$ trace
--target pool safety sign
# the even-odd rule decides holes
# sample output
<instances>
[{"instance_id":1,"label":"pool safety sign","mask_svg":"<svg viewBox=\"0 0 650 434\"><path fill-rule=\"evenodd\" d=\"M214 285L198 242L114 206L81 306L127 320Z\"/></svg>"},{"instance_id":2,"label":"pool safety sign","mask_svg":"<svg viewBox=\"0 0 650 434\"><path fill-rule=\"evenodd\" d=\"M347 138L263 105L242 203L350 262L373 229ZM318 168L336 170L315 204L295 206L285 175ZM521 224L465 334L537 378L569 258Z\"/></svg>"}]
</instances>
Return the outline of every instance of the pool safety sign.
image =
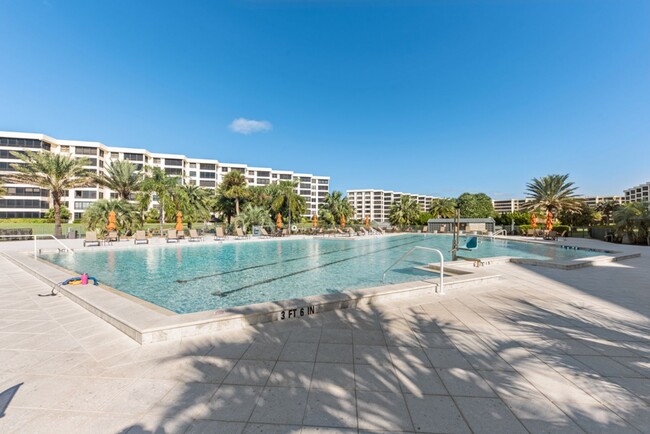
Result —
<instances>
[{"instance_id":1,"label":"pool safety sign","mask_svg":"<svg viewBox=\"0 0 650 434\"><path fill-rule=\"evenodd\" d=\"M309 307L304 307L284 310L280 312L280 320L283 320L293 318L297 318L307 316L315 313L315 306L307 306Z\"/></svg>"}]
</instances>

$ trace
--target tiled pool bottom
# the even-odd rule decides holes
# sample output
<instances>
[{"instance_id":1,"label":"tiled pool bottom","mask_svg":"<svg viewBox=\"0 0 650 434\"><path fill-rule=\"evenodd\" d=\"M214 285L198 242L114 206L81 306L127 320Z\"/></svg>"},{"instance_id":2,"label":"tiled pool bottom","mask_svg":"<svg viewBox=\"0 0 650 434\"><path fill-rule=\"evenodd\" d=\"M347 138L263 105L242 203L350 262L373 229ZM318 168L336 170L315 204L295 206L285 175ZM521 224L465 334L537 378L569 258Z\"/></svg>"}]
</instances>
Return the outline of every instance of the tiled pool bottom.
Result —
<instances>
[{"instance_id":1,"label":"tiled pool bottom","mask_svg":"<svg viewBox=\"0 0 650 434\"><path fill-rule=\"evenodd\" d=\"M79 251L75 254L47 254L42 257L66 269L79 273L85 272L113 288L178 313L188 313L222 309L327 294L336 294L342 291L381 286L383 271L412 247L421 246L440 249L448 260L452 237L442 235L430 236L412 234L386 237L369 237L365 239L328 239L272 240L253 243L246 242L224 243L205 242L200 245L186 245L112 250L108 249ZM548 259L563 261L599 255L603 252L562 249L553 244L538 244L482 239L478 249L461 253L466 257L481 258L507 256L529 259ZM419 281L436 277L433 273L415 267L438 260L430 251L416 251L388 273L386 283L398 283Z\"/></svg>"}]
</instances>

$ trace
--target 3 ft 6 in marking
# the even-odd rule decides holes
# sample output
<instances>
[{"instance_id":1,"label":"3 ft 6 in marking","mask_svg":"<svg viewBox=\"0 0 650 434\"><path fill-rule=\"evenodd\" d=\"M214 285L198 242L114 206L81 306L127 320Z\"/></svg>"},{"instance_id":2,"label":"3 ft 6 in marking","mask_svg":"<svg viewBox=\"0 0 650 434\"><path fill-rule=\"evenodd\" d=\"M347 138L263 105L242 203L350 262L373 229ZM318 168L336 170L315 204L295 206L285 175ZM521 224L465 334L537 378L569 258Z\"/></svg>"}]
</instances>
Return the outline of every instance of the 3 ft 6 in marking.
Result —
<instances>
[{"instance_id":1,"label":"3 ft 6 in marking","mask_svg":"<svg viewBox=\"0 0 650 434\"><path fill-rule=\"evenodd\" d=\"M292 309L281 311L280 318L282 320L293 318L302 317L306 315L310 315L315 313L315 309L314 306L305 307Z\"/></svg>"}]
</instances>

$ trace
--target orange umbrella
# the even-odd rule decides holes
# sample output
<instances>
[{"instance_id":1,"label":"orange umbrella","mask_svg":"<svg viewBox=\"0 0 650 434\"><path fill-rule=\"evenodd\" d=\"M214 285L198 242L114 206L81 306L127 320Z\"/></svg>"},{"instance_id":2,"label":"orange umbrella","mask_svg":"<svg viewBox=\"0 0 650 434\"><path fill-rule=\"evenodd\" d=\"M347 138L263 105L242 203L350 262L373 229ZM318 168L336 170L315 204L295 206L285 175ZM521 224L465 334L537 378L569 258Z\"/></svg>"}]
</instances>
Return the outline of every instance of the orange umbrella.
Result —
<instances>
[{"instance_id":1,"label":"orange umbrella","mask_svg":"<svg viewBox=\"0 0 650 434\"><path fill-rule=\"evenodd\" d=\"M313 227L317 227L317 217L314 213L312 221Z\"/></svg>"},{"instance_id":2,"label":"orange umbrella","mask_svg":"<svg viewBox=\"0 0 650 434\"><path fill-rule=\"evenodd\" d=\"M546 222L545 221L546 226L546 230L548 231L552 230L553 226L553 225L552 221L553 217L552 213L549 211L547 211Z\"/></svg>"},{"instance_id":3,"label":"orange umbrella","mask_svg":"<svg viewBox=\"0 0 650 434\"><path fill-rule=\"evenodd\" d=\"M116 215L115 211L110 211L108 217L107 231L115 231L117 228L116 219Z\"/></svg>"},{"instance_id":4,"label":"orange umbrella","mask_svg":"<svg viewBox=\"0 0 650 434\"><path fill-rule=\"evenodd\" d=\"M535 213L531 214L530 220L531 226L533 229L537 228L537 219Z\"/></svg>"},{"instance_id":5,"label":"orange umbrella","mask_svg":"<svg viewBox=\"0 0 650 434\"><path fill-rule=\"evenodd\" d=\"M179 210L176 215L176 225L175 229L178 231L184 230L183 229L182 218L182 214Z\"/></svg>"},{"instance_id":6,"label":"orange umbrella","mask_svg":"<svg viewBox=\"0 0 650 434\"><path fill-rule=\"evenodd\" d=\"M346 220L345 222L345 216L343 215L341 215L341 219L340 223L342 227L345 227Z\"/></svg>"},{"instance_id":7,"label":"orange umbrella","mask_svg":"<svg viewBox=\"0 0 650 434\"><path fill-rule=\"evenodd\" d=\"M365 225L367 229L369 226L369 218L367 215L365 219Z\"/></svg>"},{"instance_id":8,"label":"orange umbrella","mask_svg":"<svg viewBox=\"0 0 650 434\"><path fill-rule=\"evenodd\" d=\"M281 213L278 213L277 216L276 225L278 229L281 229L283 226L282 220L282 216Z\"/></svg>"}]
</instances>

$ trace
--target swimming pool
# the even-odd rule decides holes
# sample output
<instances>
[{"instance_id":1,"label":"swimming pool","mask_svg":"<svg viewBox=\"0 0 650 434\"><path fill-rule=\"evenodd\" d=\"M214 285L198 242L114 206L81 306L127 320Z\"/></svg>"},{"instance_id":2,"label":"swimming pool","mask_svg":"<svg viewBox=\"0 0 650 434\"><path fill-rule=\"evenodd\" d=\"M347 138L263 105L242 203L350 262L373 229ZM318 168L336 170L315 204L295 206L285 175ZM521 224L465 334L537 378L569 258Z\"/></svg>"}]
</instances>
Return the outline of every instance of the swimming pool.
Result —
<instances>
[{"instance_id":1,"label":"swimming pool","mask_svg":"<svg viewBox=\"0 0 650 434\"><path fill-rule=\"evenodd\" d=\"M382 285L382 272L412 247L422 246L440 249L445 255L446 260L450 259L451 237L443 235L427 236L418 234L359 239L329 238L268 240L263 242L200 243L113 250L108 249L80 251L72 255L63 253L43 254L43 258L77 273L85 272L113 288L178 313L187 313L303 297ZM552 244L539 244L490 239L484 238L476 250L462 252L463 256L477 258L504 256L538 259L567 260L599 255L603 252L564 249ZM437 254L419 249L387 273L386 284L435 278L435 274L414 267L437 261Z\"/></svg>"}]
</instances>

